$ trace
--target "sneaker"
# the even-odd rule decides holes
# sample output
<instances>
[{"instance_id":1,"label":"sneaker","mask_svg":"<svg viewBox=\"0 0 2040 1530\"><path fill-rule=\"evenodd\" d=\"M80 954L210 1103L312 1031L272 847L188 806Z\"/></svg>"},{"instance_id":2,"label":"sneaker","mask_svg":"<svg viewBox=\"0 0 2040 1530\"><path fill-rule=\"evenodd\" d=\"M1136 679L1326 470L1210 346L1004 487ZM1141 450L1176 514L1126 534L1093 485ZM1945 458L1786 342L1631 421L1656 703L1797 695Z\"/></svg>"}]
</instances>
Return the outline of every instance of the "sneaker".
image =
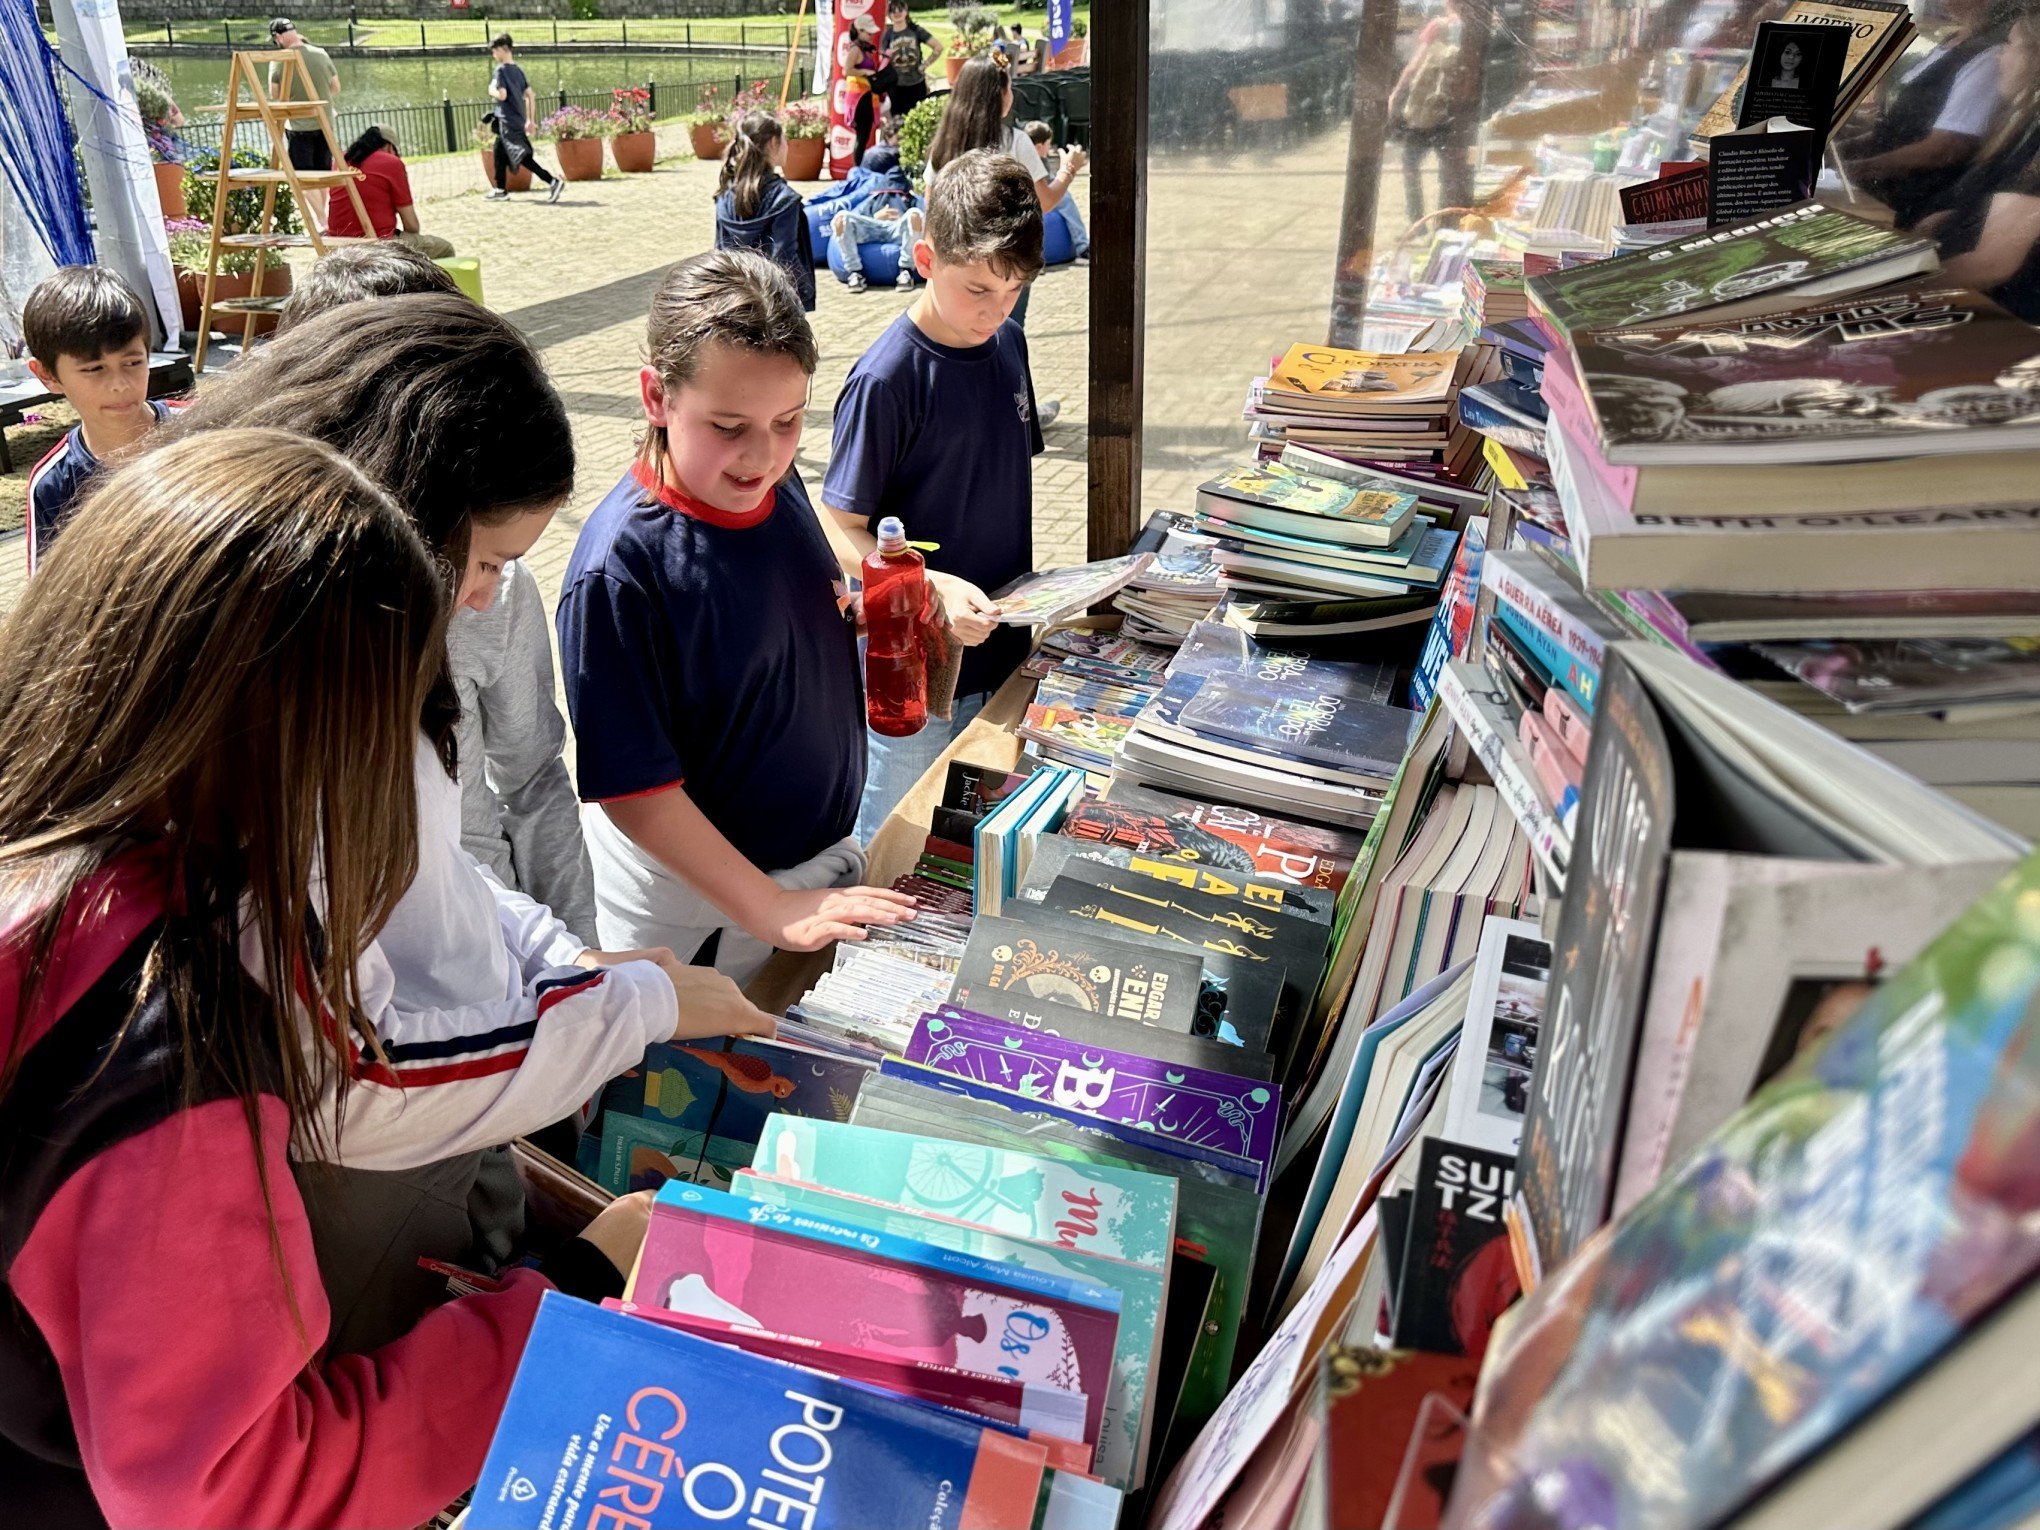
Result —
<instances>
[{"instance_id":1,"label":"sneaker","mask_svg":"<svg viewBox=\"0 0 2040 1530\"><path fill-rule=\"evenodd\" d=\"M868 289L868 280L862 272L852 272L848 276L846 285L851 293L862 293Z\"/></svg>"},{"instance_id":2,"label":"sneaker","mask_svg":"<svg viewBox=\"0 0 2040 1530\"><path fill-rule=\"evenodd\" d=\"M501 189L493 189L485 194L485 200L496 201L507 200L509 195L508 191Z\"/></svg>"},{"instance_id":3,"label":"sneaker","mask_svg":"<svg viewBox=\"0 0 2040 1530\"><path fill-rule=\"evenodd\" d=\"M551 182L547 194L547 204L553 204L558 202L563 194L564 182L560 179L556 179Z\"/></svg>"},{"instance_id":4,"label":"sneaker","mask_svg":"<svg viewBox=\"0 0 2040 1530\"><path fill-rule=\"evenodd\" d=\"M912 291L916 285L915 274L911 266L901 266L896 279L896 287L902 291Z\"/></svg>"},{"instance_id":5,"label":"sneaker","mask_svg":"<svg viewBox=\"0 0 2040 1530\"><path fill-rule=\"evenodd\" d=\"M1038 422L1041 429L1045 431L1058 419L1062 409L1061 399L1050 399L1038 405Z\"/></svg>"}]
</instances>

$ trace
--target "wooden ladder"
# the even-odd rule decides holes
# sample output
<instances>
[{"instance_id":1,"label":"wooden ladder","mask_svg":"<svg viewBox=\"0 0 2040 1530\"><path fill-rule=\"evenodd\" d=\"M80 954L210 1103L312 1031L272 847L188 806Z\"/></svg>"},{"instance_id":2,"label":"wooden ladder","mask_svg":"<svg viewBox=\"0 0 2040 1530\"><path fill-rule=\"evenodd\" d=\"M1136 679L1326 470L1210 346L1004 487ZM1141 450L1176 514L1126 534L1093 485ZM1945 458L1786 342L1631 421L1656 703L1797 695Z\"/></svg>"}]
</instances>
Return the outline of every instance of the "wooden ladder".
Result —
<instances>
[{"instance_id":1,"label":"wooden ladder","mask_svg":"<svg viewBox=\"0 0 2040 1530\"><path fill-rule=\"evenodd\" d=\"M374 236L338 237L322 233L306 197L306 188L326 188L350 197L361 229L373 229L357 188L360 172L344 163L329 103L317 97L302 55L295 49L232 53L217 171L208 177L216 182L210 247L204 281L194 371L203 372L214 314L244 314L243 355L251 347L258 316L277 312L283 298L262 295L267 263L262 251L308 247L321 256L338 244L371 242ZM286 134L288 122L315 115L329 145L334 170L299 171L290 161ZM223 251L256 251L249 296L243 298L215 298L215 289ZM235 234L224 233L230 193L237 188L261 188L262 211L255 228ZM268 132L269 165L242 169L233 164L237 128L259 124ZM306 233L294 235L274 230L278 190L287 188ZM272 97L267 85L266 65L280 65L279 94Z\"/></svg>"}]
</instances>

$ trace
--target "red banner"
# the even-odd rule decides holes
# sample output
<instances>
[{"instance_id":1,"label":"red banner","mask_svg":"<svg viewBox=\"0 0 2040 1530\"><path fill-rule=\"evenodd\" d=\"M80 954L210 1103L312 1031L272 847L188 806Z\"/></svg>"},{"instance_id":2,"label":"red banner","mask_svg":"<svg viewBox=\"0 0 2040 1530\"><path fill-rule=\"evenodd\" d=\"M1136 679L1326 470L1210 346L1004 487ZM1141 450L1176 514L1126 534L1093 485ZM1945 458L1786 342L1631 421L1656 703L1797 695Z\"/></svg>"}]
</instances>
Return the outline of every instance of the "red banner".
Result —
<instances>
[{"instance_id":1,"label":"red banner","mask_svg":"<svg viewBox=\"0 0 2040 1530\"><path fill-rule=\"evenodd\" d=\"M845 57L855 58L854 23L861 17L870 17L882 32L886 0L830 0L832 21L828 62L830 127L828 139L828 172L833 179L843 179L855 165L856 132L853 119L860 100L869 90L860 81L856 87L845 75ZM882 103L872 102L874 125Z\"/></svg>"}]
</instances>

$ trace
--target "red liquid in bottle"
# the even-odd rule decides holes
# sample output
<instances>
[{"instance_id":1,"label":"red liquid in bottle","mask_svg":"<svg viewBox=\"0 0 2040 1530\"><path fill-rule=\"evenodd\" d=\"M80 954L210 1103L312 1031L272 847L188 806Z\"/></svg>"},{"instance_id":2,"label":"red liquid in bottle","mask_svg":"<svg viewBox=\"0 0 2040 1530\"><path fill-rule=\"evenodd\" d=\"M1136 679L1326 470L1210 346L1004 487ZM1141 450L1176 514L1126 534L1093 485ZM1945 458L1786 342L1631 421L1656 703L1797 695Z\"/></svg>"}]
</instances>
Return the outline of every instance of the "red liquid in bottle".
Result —
<instances>
[{"instance_id":1,"label":"red liquid in bottle","mask_svg":"<svg viewBox=\"0 0 2040 1530\"><path fill-rule=\"evenodd\" d=\"M879 548L864 559L862 574L867 634L865 673L868 724L872 731L885 736L902 737L918 734L927 722L927 677L918 624L928 597L924 558L907 545L899 520L889 517L879 523Z\"/></svg>"}]
</instances>

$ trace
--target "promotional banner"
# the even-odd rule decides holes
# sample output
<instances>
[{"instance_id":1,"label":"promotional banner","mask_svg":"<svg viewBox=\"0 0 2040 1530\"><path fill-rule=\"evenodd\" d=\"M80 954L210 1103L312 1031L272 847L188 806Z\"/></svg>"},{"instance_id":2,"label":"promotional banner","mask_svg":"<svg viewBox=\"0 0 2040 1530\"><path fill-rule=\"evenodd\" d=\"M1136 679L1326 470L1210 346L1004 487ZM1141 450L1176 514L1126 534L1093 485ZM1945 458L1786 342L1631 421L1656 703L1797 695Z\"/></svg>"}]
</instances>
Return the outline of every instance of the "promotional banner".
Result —
<instances>
[{"instance_id":1,"label":"promotional banner","mask_svg":"<svg viewBox=\"0 0 2040 1530\"><path fill-rule=\"evenodd\" d=\"M68 92L79 146L92 196L98 258L155 300L161 348L175 346L181 335L180 307L148 145L135 100L132 73L117 6L113 0L55 0L52 7L63 63L76 78Z\"/></svg>"},{"instance_id":2,"label":"promotional banner","mask_svg":"<svg viewBox=\"0 0 2040 1530\"><path fill-rule=\"evenodd\" d=\"M829 52L828 65L830 126L827 144L827 169L831 179L844 179L855 166L856 136L853 119L860 98L867 92L861 81L855 87L845 73L845 61L856 56L854 25L860 17L870 17L882 33L885 15L885 0L829 0L830 25L819 30L827 32Z\"/></svg>"},{"instance_id":3,"label":"promotional banner","mask_svg":"<svg viewBox=\"0 0 2040 1530\"><path fill-rule=\"evenodd\" d=\"M1047 11L1047 28L1051 54L1060 50L1070 41L1073 4L1073 0L1048 0Z\"/></svg>"}]
</instances>

